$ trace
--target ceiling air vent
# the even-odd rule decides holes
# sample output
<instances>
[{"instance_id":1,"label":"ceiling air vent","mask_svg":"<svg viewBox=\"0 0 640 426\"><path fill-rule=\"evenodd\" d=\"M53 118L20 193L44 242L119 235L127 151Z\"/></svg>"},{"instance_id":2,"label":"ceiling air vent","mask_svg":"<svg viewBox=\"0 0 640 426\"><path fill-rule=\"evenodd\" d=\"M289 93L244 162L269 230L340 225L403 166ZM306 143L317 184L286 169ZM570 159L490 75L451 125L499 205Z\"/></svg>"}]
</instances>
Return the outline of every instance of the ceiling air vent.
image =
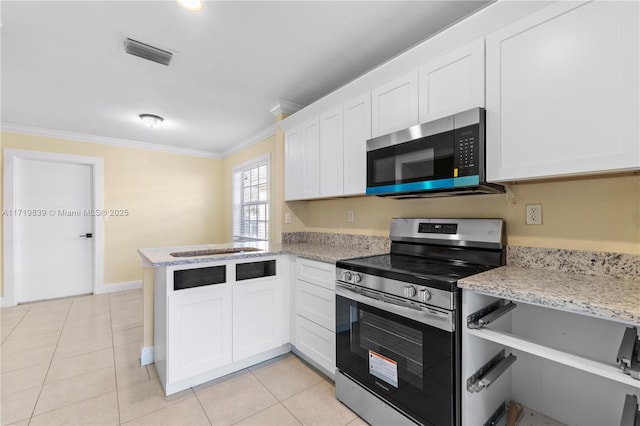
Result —
<instances>
[{"instance_id":1,"label":"ceiling air vent","mask_svg":"<svg viewBox=\"0 0 640 426\"><path fill-rule=\"evenodd\" d=\"M138 41L126 37L124 44L126 53L151 61L167 66L168 66L172 59L173 53L165 50L160 49Z\"/></svg>"}]
</instances>

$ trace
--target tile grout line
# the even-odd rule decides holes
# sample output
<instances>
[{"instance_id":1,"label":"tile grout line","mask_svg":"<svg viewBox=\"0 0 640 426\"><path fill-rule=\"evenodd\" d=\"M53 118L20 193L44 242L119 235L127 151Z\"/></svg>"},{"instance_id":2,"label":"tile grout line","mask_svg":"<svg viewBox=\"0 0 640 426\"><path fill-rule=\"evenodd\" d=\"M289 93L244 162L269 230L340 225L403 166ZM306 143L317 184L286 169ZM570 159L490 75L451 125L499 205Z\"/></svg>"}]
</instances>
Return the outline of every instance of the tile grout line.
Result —
<instances>
[{"instance_id":1,"label":"tile grout line","mask_svg":"<svg viewBox=\"0 0 640 426\"><path fill-rule=\"evenodd\" d=\"M202 403L198 395L198 394L193 387L191 388L196 398L196 400L200 406L206 418L210 425L213 425L213 423L211 419L209 417L206 410L202 404Z\"/></svg>"},{"instance_id":2,"label":"tile grout line","mask_svg":"<svg viewBox=\"0 0 640 426\"><path fill-rule=\"evenodd\" d=\"M62 327L59 335L53 352L52 353L50 361L42 383L40 387L40 391L33 407L31 413L29 417L29 424L31 421L34 416L35 410L37 406L43 391L46 381L46 379L51 369L51 366L57 350L65 327L69 316L71 311L71 307L74 302L73 298L72 301L69 305L67 313Z\"/></svg>"},{"instance_id":3,"label":"tile grout line","mask_svg":"<svg viewBox=\"0 0 640 426\"><path fill-rule=\"evenodd\" d=\"M32 307L33 306L29 306L27 310L25 312L20 319L7 335L5 339L2 340L1 344L3 344L8 340L11 335L22 321L23 321L27 314L31 311Z\"/></svg>"},{"instance_id":4,"label":"tile grout line","mask_svg":"<svg viewBox=\"0 0 640 426\"><path fill-rule=\"evenodd\" d=\"M255 375L253 371L249 370L254 376L258 381L260 383L272 394L277 401L277 404L274 404L260 411L261 412L278 404L282 405L282 406L301 426L304 423L293 414L286 406L283 402L305 391L310 388L306 388L301 391L296 393L281 401L279 399L259 378L259 377ZM266 370L270 368L275 367L277 363L270 366L265 369ZM287 363L288 359L281 361ZM251 417L250 415L246 418ZM254 414L258 414L259 412Z\"/></svg>"},{"instance_id":5,"label":"tile grout line","mask_svg":"<svg viewBox=\"0 0 640 426\"><path fill-rule=\"evenodd\" d=\"M112 351L114 363L113 368L116 391L116 401L118 420L117 418L118 426L122 424L121 420L120 405L119 393L118 378L116 366L115 343L113 329L113 317L111 311L111 294L108 294L107 297L108 301L109 313L109 321L111 333L112 345Z\"/></svg>"}]
</instances>

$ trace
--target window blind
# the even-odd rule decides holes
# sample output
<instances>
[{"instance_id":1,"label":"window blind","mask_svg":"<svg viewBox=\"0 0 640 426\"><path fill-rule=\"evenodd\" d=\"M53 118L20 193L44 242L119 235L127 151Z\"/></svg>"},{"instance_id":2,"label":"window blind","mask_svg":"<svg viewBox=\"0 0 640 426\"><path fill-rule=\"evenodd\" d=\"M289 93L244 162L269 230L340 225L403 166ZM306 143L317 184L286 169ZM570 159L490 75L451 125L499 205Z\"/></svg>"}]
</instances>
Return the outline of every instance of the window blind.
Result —
<instances>
[{"instance_id":1,"label":"window blind","mask_svg":"<svg viewBox=\"0 0 640 426\"><path fill-rule=\"evenodd\" d=\"M254 240L269 240L269 211L270 189L270 162L268 156L264 156L241 165L233 169L233 237L235 241Z\"/></svg>"}]
</instances>

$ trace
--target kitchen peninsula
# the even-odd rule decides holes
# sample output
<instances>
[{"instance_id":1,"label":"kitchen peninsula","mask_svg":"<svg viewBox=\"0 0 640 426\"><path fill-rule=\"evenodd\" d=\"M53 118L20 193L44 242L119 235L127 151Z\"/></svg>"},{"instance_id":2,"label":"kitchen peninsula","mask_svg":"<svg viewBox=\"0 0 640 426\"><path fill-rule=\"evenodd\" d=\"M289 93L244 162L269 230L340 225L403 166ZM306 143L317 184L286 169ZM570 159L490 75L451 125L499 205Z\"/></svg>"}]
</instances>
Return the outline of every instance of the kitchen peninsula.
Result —
<instances>
[{"instance_id":1,"label":"kitchen peninsula","mask_svg":"<svg viewBox=\"0 0 640 426\"><path fill-rule=\"evenodd\" d=\"M342 258L358 257L385 252L388 248L384 238L362 237L357 244L350 245L315 242L278 243L260 242L240 242L223 244L180 246L138 249L145 268L145 337L149 332L153 337L153 360L167 395L250 366L290 351L290 307L293 302L291 279L296 262L292 255L330 264ZM374 245L367 238L376 240Z\"/></svg>"}]
</instances>

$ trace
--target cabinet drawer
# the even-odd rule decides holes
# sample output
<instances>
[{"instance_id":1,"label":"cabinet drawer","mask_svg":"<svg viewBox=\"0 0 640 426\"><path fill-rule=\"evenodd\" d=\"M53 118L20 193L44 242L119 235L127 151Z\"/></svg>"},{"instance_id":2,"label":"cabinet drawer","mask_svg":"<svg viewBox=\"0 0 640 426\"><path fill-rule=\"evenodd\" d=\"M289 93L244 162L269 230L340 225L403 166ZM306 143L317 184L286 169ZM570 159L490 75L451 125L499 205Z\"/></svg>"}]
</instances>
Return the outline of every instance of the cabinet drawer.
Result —
<instances>
[{"instance_id":1,"label":"cabinet drawer","mask_svg":"<svg viewBox=\"0 0 640 426\"><path fill-rule=\"evenodd\" d=\"M296 283L296 298L297 314L302 316L316 323L329 330L335 330L335 292L329 289L298 280Z\"/></svg>"},{"instance_id":2,"label":"cabinet drawer","mask_svg":"<svg viewBox=\"0 0 640 426\"><path fill-rule=\"evenodd\" d=\"M335 265L329 263L316 261L308 259L298 258L296 264L296 279L304 281L313 284L318 285L331 290L335 290Z\"/></svg>"},{"instance_id":3,"label":"cabinet drawer","mask_svg":"<svg viewBox=\"0 0 640 426\"><path fill-rule=\"evenodd\" d=\"M296 348L305 355L329 372L335 372L335 333L328 330L298 315L296 321L296 333L297 337L296 342Z\"/></svg>"}]
</instances>

